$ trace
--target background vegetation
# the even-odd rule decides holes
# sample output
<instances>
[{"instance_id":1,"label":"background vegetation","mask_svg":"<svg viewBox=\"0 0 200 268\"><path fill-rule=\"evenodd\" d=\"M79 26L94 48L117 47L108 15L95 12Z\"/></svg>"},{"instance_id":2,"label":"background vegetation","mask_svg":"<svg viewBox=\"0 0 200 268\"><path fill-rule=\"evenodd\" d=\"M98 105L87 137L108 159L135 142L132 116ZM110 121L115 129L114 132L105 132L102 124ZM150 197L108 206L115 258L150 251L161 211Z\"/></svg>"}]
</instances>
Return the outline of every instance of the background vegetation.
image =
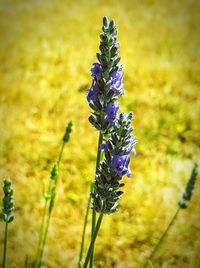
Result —
<instances>
[{"instance_id":1,"label":"background vegetation","mask_svg":"<svg viewBox=\"0 0 200 268\"><path fill-rule=\"evenodd\" d=\"M85 98L86 91L90 86L91 79L89 70L98 50L102 21L104 15L115 19L119 32L122 60L125 72L124 81L126 94L121 101L121 107L127 111L135 111L135 133L139 141L137 148L137 157L132 159L131 166L133 173L132 179L123 178L126 183L125 190L118 213L105 217L97 242L96 251L96 263L102 263L106 267L129 268L140 267L165 228L177 207L177 202L189 176L194 162L199 156L199 136L200 132L199 121L200 107L198 98L200 79L199 19L200 7L198 1L193 0L157 1L153 0L131 1L95 1L41 0L20 1L1 0L0 8L0 177L11 175L15 189L16 219L9 227L9 250L8 263L22 267L26 255L33 259L36 246L43 202L42 194L44 186L47 182L50 168L59 151L59 144L68 121L73 119L74 127L72 138L65 151L61 169L56 203L45 252L45 267L74 267L78 259L84 212L88 196L89 184L93 179L96 155L97 133L87 121L90 111ZM200 186L198 182L190 208L181 212L175 225L154 260L156 267L198 268L200 264L200 208L199 204ZM3 224L0 224L0 253L3 247Z\"/></svg>"}]
</instances>

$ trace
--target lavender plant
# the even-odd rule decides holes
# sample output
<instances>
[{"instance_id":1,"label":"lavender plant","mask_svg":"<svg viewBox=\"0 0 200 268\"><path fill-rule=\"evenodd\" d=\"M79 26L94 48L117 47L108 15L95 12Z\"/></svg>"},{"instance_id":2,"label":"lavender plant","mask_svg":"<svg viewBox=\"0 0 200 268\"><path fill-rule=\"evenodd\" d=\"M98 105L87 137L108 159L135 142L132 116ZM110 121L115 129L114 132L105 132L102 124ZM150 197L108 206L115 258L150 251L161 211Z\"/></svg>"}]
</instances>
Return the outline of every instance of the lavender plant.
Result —
<instances>
[{"instance_id":1,"label":"lavender plant","mask_svg":"<svg viewBox=\"0 0 200 268\"><path fill-rule=\"evenodd\" d=\"M120 45L117 41L117 29L114 20L110 20L104 16L103 23L102 32L100 36L100 53L97 53L98 62L93 64L91 71L93 79L91 88L87 92L87 99L90 106L93 110L93 115L89 116L89 121L99 132L99 137L97 154L96 169L94 184L94 188L91 194L93 215L92 220L92 224L91 241L83 267L86 268L90 260L90 267L93 267L93 252L95 242L104 214L110 214L116 212L118 205L118 200L123 193L120 189L125 184L120 182L124 175L131 176L131 172L129 167L130 159L130 153L135 154L134 145L137 143L136 138L132 136L133 129L131 126L131 121L133 117L133 113L122 113L118 114L119 105L118 100L119 96L124 95L123 84L123 70L119 62L121 58L119 54L119 49ZM101 213L96 224L96 212ZM81 259L79 259L79 267L81 267Z\"/></svg>"},{"instance_id":2,"label":"lavender plant","mask_svg":"<svg viewBox=\"0 0 200 268\"><path fill-rule=\"evenodd\" d=\"M72 131L72 122L70 121L67 126L65 132L64 137L63 135L62 142L60 152L57 160L52 167L50 174L50 177L48 189L44 196L45 200L45 202L42 219L39 235L39 239L38 241L36 258L32 265L34 268L38 268L41 267L44 249L45 247L47 237L50 221L51 216L54 205L54 203L56 195L56 190L58 178L58 174L60 165L60 163L62 159L64 148L66 144L70 139L70 135Z\"/></svg>"},{"instance_id":3,"label":"lavender plant","mask_svg":"<svg viewBox=\"0 0 200 268\"><path fill-rule=\"evenodd\" d=\"M143 268L147 268L151 262L152 259L157 251L160 247L164 239L173 225L181 209L186 209L187 207L187 202L191 200L193 192L198 175L198 166L199 165L195 164L191 173L191 175L188 181L184 192L178 204L179 205L175 213L167 227L165 231L154 248L152 252L147 260L144 265Z\"/></svg>"},{"instance_id":4,"label":"lavender plant","mask_svg":"<svg viewBox=\"0 0 200 268\"><path fill-rule=\"evenodd\" d=\"M7 245L8 237L8 224L12 222L14 219L14 213L13 215L14 207L14 200L12 183L10 179L9 178L5 178L7 179L4 179L4 185L3 189L4 195L2 202L3 200L3 207L2 211L0 215L3 220L5 223L5 227L4 244L3 259L2 263L2 267L5 268L6 266Z\"/></svg>"}]
</instances>

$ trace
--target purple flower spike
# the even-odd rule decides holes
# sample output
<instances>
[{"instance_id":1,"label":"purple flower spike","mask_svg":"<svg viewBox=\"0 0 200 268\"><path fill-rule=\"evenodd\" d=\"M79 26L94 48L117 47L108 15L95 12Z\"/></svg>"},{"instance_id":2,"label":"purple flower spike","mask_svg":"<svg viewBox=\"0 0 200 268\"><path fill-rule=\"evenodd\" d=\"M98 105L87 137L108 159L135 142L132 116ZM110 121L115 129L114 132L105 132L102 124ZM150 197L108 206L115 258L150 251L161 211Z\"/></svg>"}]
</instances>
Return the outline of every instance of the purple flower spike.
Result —
<instances>
[{"instance_id":1,"label":"purple flower spike","mask_svg":"<svg viewBox=\"0 0 200 268\"><path fill-rule=\"evenodd\" d=\"M120 156L118 155L114 155L112 160L113 168L114 166L114 171L120 176L127 175L129 177L131 176L131 172L128 166L130 161L130 156L128 155L124 155Z\"/></svg>"},{"instance_id":2,"label":"purple flower spike","mask_svg":"<svg viewBox=\"0 0 200 268\"><path fill-rule=\"evenodd\" d=\"M111 76L112 85L111 85L110 89L113 90L116 95L122 95L124 94L123 87L122 78L123 80L123 71L119 69L120 70L114 71L113 72Z\"/></svg>"},{"instance_id":3,"label":"purple flower spike","mask_svg":"<svg viewBox=\"0 0 200 268\"><path fill-rule=\"evenodd\" d=\"M102 157L98 164L95 177L94 190L91 194L93 209L97 212L107 214L114 213L117 209L118 204L117 201L119 199L123 192L118 189L125 184L119 182L124 175L131 177L131 171L129 167L130 158L130 154L136 154L134 147L137 142L136 138L132 136L133 127L131 126L131 122L133 115L132 113L118 113L119 107L118 99L124 94L123 85L123 70L122 65L119 64L121 58L119 52L119 48L120 46L117 40L117 29L114 20L110 20L106 17L104 17L102 31L100 38L99 53L96 54L98 61L93 64L91 68L92 84L91 88L87 92L87 99L93 111L93 115L90 114L89 121L100 133L99 148L97 149L102 151Z\"/></svg>"},{"instance_id":4,"label":"purple flower spike","mask_svg":"<svg viewBox=\"0 0 200 268\"><path fill-rule=\"evenodd\" d=\"M101 65L98 63L94 63L92 66L91 71L92 77L97 77L95 78L100 79L101 78L101 74L102 70Z\"/></svg>"},{"instance_id":5,"label":"purple flower spike","mask_svg":"<svg viewBox=\"0 0 200 268\"><path fill-rule=\"evenodd\" d=\"M117 116L117 112L119 108L120 104L119 106L119 103L114 103L110 102L106 108L105 112L106 112L107 117L106 118L109 123L114 124L115 121Z\"/></svg>"}]
</instances>

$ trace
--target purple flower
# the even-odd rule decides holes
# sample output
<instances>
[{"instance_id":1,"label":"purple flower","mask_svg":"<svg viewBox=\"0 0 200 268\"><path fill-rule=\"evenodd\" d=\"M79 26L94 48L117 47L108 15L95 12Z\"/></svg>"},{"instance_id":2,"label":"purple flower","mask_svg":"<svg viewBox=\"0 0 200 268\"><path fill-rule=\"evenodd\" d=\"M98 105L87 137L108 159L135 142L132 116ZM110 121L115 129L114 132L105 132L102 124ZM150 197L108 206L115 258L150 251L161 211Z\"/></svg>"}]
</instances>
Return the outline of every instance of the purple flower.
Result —
<instances>
[{"instance_id":1,"label":"purple flower","mask_svg":"<svg viewBox=\"0 0 200 268\"><path fill-rule=\"evenodd\" d=\"M105 154L109 153L108 152L108 150L107 141L106 144L100 144L100 150L104 151Z\"/></svg>"},{"instance_id":2,"label":"purple flower","mask_svg":"<svg viewBox=\"0 0 200 268\"><path fill-rule=\"evenodd\" d=\"M99 63L95 63L91 66L93 66L91 69L92 77L97 77L95 78L99 79L101 78L101 74L102 70L101 65Z\"/></svg>"},{"instance_id":3,"label":"purple flower","mask_svg":"<svg viewBox=\"0 0 200 268\"><path fill-rule=\"evenodd\" d=\"M114 71L112 73L111 78L112 84L110 88L116 95L122 95L124 94L123 87L122 78L123 80L123 71L119 69L120 70Z\"/></svg>"},{"instance_id":4,"label":"purple flower","mask_svg":"<svg viewBox=\"0 0 200 268\"><path fill-rule=\"evenodd\" d=\"M131 154L136 155L136 151L134 147L136 143L137 145L138 141L137 142L136 137L134 137L130 139L130 142L128 146L129 152L129 153L133 153Z\"/></svg>"},{"instance_id":5,"label":"purple flower","mask_svg":"<svg viewBox=\"0 0 200 268\"><path fill-rule=\"evenodd\" d=\"M105 155L106 153L107 155L110 150L110 154L113 147L114 149L112 141L110 140L112 139L108 139L106 142L106 143L101 144L100 147L101 150L104 151Z\"/></svg>"},{"instance_id":6,"label":"purple flower","mask_svg":"<svg viewBox=\"0 0 200 268\"><path fill-rule=\"evenodd\" d=\"M131 176L131 172L128 166L130 161L130 156L128 155L124 155L120 156L118 155L114 155L112 160L113 168L114 166L114 171L120 176L127 175L129 177Z\"/></svg>"},{"instance_id":7,"label":"purple flower","mask_svg":"<svg viewBox=\"0 0 200 268\"><path fill-rule=\"evenodd\" d=\"M119 104L118 103L114 103L110 102L107 106L105 111L106 113L106 118L109 123L114 124L115 121L117 116L117 112L119 108Z\"/></svg>"},{"instance_id":8,"label":"purple flower","mask_svg":"<svg viewBox=\"0 0 200 268\"><path fill-rule=\"evenodd\" d=\"M98 88L97 84L94 84L94 80L91 87L87 92L87 99L89 103L94 104L95 104L95 103L98 99L99 88Z\"/></svg>"}]
</instances>

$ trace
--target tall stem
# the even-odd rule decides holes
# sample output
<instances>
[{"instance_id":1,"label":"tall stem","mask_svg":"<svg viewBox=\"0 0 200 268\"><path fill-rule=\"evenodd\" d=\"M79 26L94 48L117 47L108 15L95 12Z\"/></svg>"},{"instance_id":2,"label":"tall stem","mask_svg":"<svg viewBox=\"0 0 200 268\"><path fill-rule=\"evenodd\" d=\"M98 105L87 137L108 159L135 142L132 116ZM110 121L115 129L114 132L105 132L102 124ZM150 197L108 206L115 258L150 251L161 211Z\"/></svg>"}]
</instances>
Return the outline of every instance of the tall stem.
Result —
<instances>
[{"instance_id":1,"label":"tall stem","mask_svg":"<svg viewBox=\"0 0 200 268\"><path fill-rule=\"evenodd\" d=\"M45 203L43 211L42 219L39 235L39 239L38 244L36 257L36 261L38 260L41 248L42 239L43 235L44 227L45 223L46 215L48 200L49 199L45 198ZM50 184L49 187L48 192L49 194L50 188Z\"/></svg>"},{"instance_id":2,"label":"tall stem","mask_svg":"<svg viewBox=\"0 0 200 268\"><path fill-rule=\"evenodd\" d=\"M4 245L3 260L3 268L7 267L6 266L6 261L7 247L8 232L8 222L6 222L5 227L5 232L4 241Z\"/></svg>"},{"instance_id":3,"label":"tall stem","mask_svg":"<svg viewBox=\"0 0 200 268\"><path fill-rule=\"evenodd\" d=\"M49 229L50 217L51 214L48 214L46 222L46 227L45 227L43 239L40 253L38 265L39 265L40 268L41 264L41 263L43 255L46 242L48 230Z\"/></svg>"},{"instance_id":4,"label":"tall stem","mask_svg":"<svg viewBox=\"0 0 200 268\"><path fill-rule=\"evenodd\" d=\"M97 222L96 227L93 234L90 244L86 257L85 262L83 266L83 268L87 268L88 263L89 261L94 248L95 241L99 230L100 228L103 217L103 213L101 214L100 215Z\"/></svg>"},{"instance_id":5,"label":"tall stem","mask_svg":"<svg viewBox=\"0 0 200 268\"><path fill-rule=\"evenodd\" d=\"M87 223L89 211L91 199L91 195L89 194L87 205L86 211L85 214L83 229L82 234L81 244L79 258L78 264L78 268L81 268L82 257L83 253L85 239L85 235ZM91 191L92 193L93 183L91 183L90 189L90 193Z\"/></svg>"},{"instance_id":6,"label":"tall stem","mask_svg":"<svg viewBox=\"0 0 200 268\"><path fill-rule=\"evenodd\" d=\"M147 260L144 265L143 268L146 268L148 264L148 261L152 259L162 243L164 239L168 233L168 232L174 223L174 222L176 219L180 210L180 207L179 207L171 220L168 226L163 234L154 248L152 252Z\"/></svg>"},{"instance_id":7,"label":"tall stem","mask_svg":"<svg viewBox=\"0 0 200 268\"><path fill-rule=\"evenodd\" d=\"M98 170L101 158L101 154L100 145L101 144L103 139L103 135L102 132L99 132L98 146L97 150L96 167L95 173L95 177L96 179L97 170ZM92 223L91 236L91 240L92 238L94 233L96 222L96 213L94 209L93 208L92 215ZM93 266L94 254L94 248L93 248L91 253L90 262L90 268L94 267ZM94 184L93 182L93 187L92 192L95 192L95 189Z\"/></svg>"},{"instance_id":8,"label":"tall stem","mask_svg":"<svg viewBox=\"0 0 200 268\"><path fill-rule=\"evenodd\" d=\"M44 251L44 249L46 242L49 226L51 214L52 208L49 212L50 200L48 199L45 200L45 205L44 210L42 223L40 231L40 235L39 242L38 250L36 262L36 266L34 267L40 267ZM60 161L61 163L64 148L65 144L65 143L63 140L61 147L58 158L57 163L57 167L59 172ZM56 190L57 182L57 178L54 185L52 185L52 181L51 179L49 184L48 191L48 195L50 195L52 187L55 187L55 192Z\"/></svg>"}]
</instances>

